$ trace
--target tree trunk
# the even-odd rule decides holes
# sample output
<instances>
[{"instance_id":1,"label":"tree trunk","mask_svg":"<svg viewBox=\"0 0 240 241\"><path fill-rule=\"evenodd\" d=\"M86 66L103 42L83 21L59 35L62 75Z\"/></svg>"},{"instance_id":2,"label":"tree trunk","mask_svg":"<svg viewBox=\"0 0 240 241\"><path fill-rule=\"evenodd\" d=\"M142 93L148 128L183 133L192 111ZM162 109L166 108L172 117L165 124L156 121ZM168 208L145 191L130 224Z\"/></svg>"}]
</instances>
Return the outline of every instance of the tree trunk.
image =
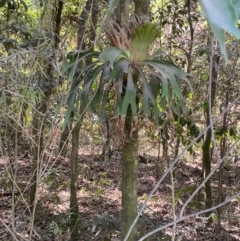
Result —
<instances>
[{"instance_id":1,"label":"tree trunk","mask_svg":"<svg viewBox=\"0 0 240 241\"><path fill-rule=\"evenodd\" d=\"M219 205L223 201L223 192L222 188L223 180L223 164L222 162L219 168L219 172L218 195L218 203ZM226 150L227 142L226 134L224 133L220 143L220 154L221 158L223 158L225 154ZM228 86L227 87L225 103L224 102L225 108L228 106L229 102L229 94L230 90L229 89L231 86L231 79L229 79L227 83ZM222 126L223 130L227 130L227 113L225 113L223 117L223 124ZM220 206L217 210L218 218L218 224L220 228L221 222L221 216L222 210Z\"/></svg>"},{"instance_id":2,"label":"tree trunk","mask_svg":"<svg viewBox=\"0 0 240 241\"><path fill-rule=\"evenodd\" d=\"M135 8L135 14L139 16L140 17L145 17L149 15L150 13L150 0L134 0Z\"/></svg>"},{"instance_id":3,"label":"tree trunk","mask_svg":"<svg viewBox=\"0 0 240 241\"><path fill-rule=\"evenodd\" d=\"M132 115L131 108L129 105L125 121L125 138L122 150L122 155L121 159L122 163L122 215L121 219L122 229L122 240L124 239L134 220L137 215L137 188L138 162L137 158L138 154L138 127L133 124L132 119ZM148 0L144 1L135 0L135 14L141 17L146 16L149 12L149 6L150 2ZM127 241L135 241L137 237L137 225L135 225L130 234ZM124 8L124 21L127 22L128 6ZM136 83L138 77L133 77L136 78ZM135 101L138 102L138 100Z\"/></svg>"},{"instance_id":4,"label":"tree trunk","mask_svg":"<svg viewBox=\"0 0 240 241\"><path fill-rule=\"evenodd\" d=\"M158 131L158 151L157 158L155 164L155 168L156 170L155 175L155 179L158 180L160 176L160 161L161 147L161 143L162 145L161 140L161 131Z\"/></svg>"},{"instance_id":5,"label":"tree trunk","mask_svg":"<svg viewBox=\"0 0 240 241\"><path fill-rule=\"evenodd\" d=\"M206 133L202 148L202 160L203 174L203 178L207 177L211 171L211 147L212 132L210 127ZM212 57L212 61L211 65L212 69L212 76L208 77L212 79L211 84L211 109L210 106L210 102L207 106L205 110L206 120L206 126L210 125L210 113L214 104L216 94L216 90L217 84L216 86L217 81L217 77L218 75L216 67L215 69L216 64L218 67L220 59L219 56L215 55L213 56ZM211 185L211 181L209 178L208 180L205 184L205 208L207 209L212 207L212 198ZM210 212L205 214L208 216L212 213Z\"/></svg>"},{"instance_id":6,"label":"tree trunk","mask_svg":"<svg viewBox=\"0 0 240 241\"><path fill-rule=\"evenodd\" d=\"M202 149L203 153L203 178L205 178L211 171L211 162L210 147L212 134L210 129L208 129L203 145ZM205 184L205 208L207 209L212 207L212 198L211 185L211 181L209 178L208 180ZM208 213L207 212L206 216L209 216L211 213L212 212ZM209 113L208 107L206 111L208 111ZM208 124L210 122L207 122L207 126ZM208 113L207 115L209 115Z\"/></svg>"},{"instance_id":7,"label":"tree trunk","mask_svg":"<svg viewBox=\"0 0 240 241\"><path fill-rule=\"evenodd\" d=\"M219 204L224 201L223 198L223 192L222 188L223 180L223 163L221 163L219 167L218 185L218 197L217 204ZM224 136L222 138L220 146L221 146L220 154L221 158L223 158L225 154L226 146L226 137L224 133ZM221 218L222 210L220 206L217 210L218 219L218 225L220 228L221 224Z\"/></svg>"},{"instance_id":8,"label":"tree trunk","mask_svg":"<svg viewBox=\"0 0 240 241\"><path fill-rule=\"evenodd\" d=\"M71 164L71 178L70 191L71 189L70 196L70 221L71 241L79 240L79 212L77 198L77 192L78 188L77 184L78 176L78 157L79 139L79 135L84 114L85 109L83 105L81 105L80 112L80 121L79 119L72 131L72 141ZM86 29L86 25L89 15L89 14L92 9L92 24L97 24L97 15L99 11L96 0L88 0L85 5L85 7L82 11L79 19L78 26L78 34L77 49L79 50L84 49L86 45L83 37L85 33ZM90 48L91 40L93 41L95 37L95 31L91 25L90 35L89 39L90 39L88 47ZM89 65L92 61L92 58L88 58L85 65ZM72 120L74 116L72 112ZM92 8L96 8L95 10ZM73 85L74 86L74 80Z\"/></svg>"},{"instance_id":9,"label":"tree trunk","mask_svg":"<svg viewBox=\"0 0 240 241\"><path fill-rule=\"evenodd\" d=\"M60 140L58 150L58 154L62 156L66 156L67 152L67 148L68 144L69 136L71 128L71 122L69 119L69 121L65 128L62 132L60 138Z\"/></svg>"},{"instance_id":10,"label":"tree trunk","mask_svg":"<svg viewBox=\"0 0 240 241\"><path fill-rule=\"evenodd\" d=\"M81 127L82 120L79 120L74 127L72 131L72 142L71 163L71 173L70 194L70 223L71 239L72 241L80 239L79 238L79 231L78 233L79 227L79 211L77 197L77 193L78 187L77 183L78 177L78 157L79 139L79 135Z\"/></svg>"},{"instance_id":11,"label":"tree trunk","mask_svg":"<svg viewBox=\"0 0 240 241\"><path fill-rule=\"evenodd\" d=\"M137 127L133 126L131 115L131 110L129 106L127 115L125 121L125 132L126 138L122 150L122 198L122 238L123 240L127 233L137 214L137 183L138 163L137 159L138 151L138 131ZM137 234L137 226L135 225L127 241L135 241Z\"/></svg>"}]
</instances>

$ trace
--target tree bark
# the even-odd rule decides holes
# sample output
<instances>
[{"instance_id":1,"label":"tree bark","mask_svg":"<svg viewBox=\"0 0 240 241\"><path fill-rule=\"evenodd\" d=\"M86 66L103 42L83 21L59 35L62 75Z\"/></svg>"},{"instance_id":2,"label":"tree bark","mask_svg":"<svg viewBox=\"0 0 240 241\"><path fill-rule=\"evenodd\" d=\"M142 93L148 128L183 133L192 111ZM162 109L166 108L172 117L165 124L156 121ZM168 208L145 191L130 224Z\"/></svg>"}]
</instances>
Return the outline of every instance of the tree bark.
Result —
<instances>
[{"instance_id":1,"label":"tree bark","mask_svg":"<svg viewBox=\"0 0 240 241\"><path fill-rule=\"evenodd\" d=\"M58 154L62 156L66 156L67 154L67 149L69 137L70 131L72 128L70 121L71 122L70 120L69 122L66 126L64 130L63 130L61 134L60 139L58 150ZM71 118L73 117L72 115Z\"/></svg>"},{"instance_id":2,"label":"tree bark","mask_svg":"<svg viewBox=\"0 0 240 241\"><path fill-rule=\"evenodd\" d=\"M79 211L77 197L77 193L78 187L77 183L78 179L78 156L79 138L79 134L81 127L82 120L79 120L74 127L72 131L72 142L71 163L71 173L70 194L70 223L71 239L72 241L80 239L79 238Z\"/></svg>"},{"instance_id":3,"label":"tree bark","mask_svg":"<svg viewBox=\"0 0 240 241\"><path fill-rule=\"evenodd\" d=\"M122 229L122 240L124 239L127 233L137 214L137 186L138 162L137 158L138 154L138 129L137 124L132 122L132 115L131 108L129 105L125 121L125 138L122 150L122 155L121 159L122 163L122 215L121 219ZM135 14L139 16L139 17L143 17L147 15L149 11L149 6L150 2L148 0L144 1L135 0ZM128 241L135 241L137 237L137 225L135 225L131 233L128 238ZM125 6L124 18L127 18L128 7ZM136 84L138 76L134 76L135 82ZM127 23L128 18L123 20ZM138 101L136 98L136 104Z\"/></svg>"},{"instance_id":4,"label":"tree bark","mask_svg":"<svg viewBox=\"0 0 240 241\"><path fill-rule=\"evenodd\" d=\"M224 163L221 163L220 167L219 168L219 175L218 180L219 178L218 189L218 204L220 204L223 200L223 192L222 188L223 182L223 171L224 171L223 167ZM227 138L226 133L224 133L220 143L220 157L223 158L226 152L227 146ZM225 108L228 106L229 102L229 95L231 84L231 78L229 78L227 82L227 86L226 95L224 106ZM227 130L227 114L226 112L223 116L223 120L222 125L223 130ZM220 228L221 223L222 209L220 206L217 210L218 218L218 225Z\"/></svg>"},{"instance_id":5,"label":"tree bark","mask_svg":"<svg viewBox=\"0 0 240 241\"><path fill-rule=\"evenodd\" d=\"M122 238L123 240L127 233L137 214L137 181L138 163L137 159L138 151L138 131L137 127L134 127L132 121L131 110L129 106L125 122L125 132L126 138L122 150L122 198ZM135 225L127 241L135 241L137 234L137 226Z\"/></svg>"},{"instance_id":6,"label":"tree bark","mask_svg":"<svg viewBox=\"0 0 240 241\"><path fill-rule=\"evenodd\" d=\"M211 146L212 132L210 127L206 133L202 148L202 158L203 174L203 178L207 177L211 171L211 163L212 159L211 154ZM219 56L215 55L213 56L212 65L212 74L211 78L210 76L208 77L212 79L211 84L211 109L210 106L210 102L205 109L206 121L206 126L210 125L210 112L211 112L214 105L216 93L217 81L218 74L215 65L218 65L220 60ZM212 207L212 198L211 183L211 179L208 179L206 183L205 184L205 208L207 209ZM212 213L210 212L205 214L208 216Z\"/></svg>"},{"instance_id":7,"label":"tree bark","mask_svg":"<svg viewBox=\"0 0 240 241\"><path fill-rule=\"evenodd\" d=\"M82 104L80 108L80 114L79 112L80 117L72 131L72 140L71 163L71 178L70 191L70 221L71 241L79 240L79 222L80 224L79 216L79 212L77 198L78 184L77 186L78 174L78 158L79 140L79 136L81 125L84 115L85 108ZM85 7L82 11L81 15L79 19L78 30L78 38L77 49L80 50L85 48L86 44L83 37L85 33L86 29L86 23L88 19L89 15L92 9L92 25L91 27L88 47L92 49L91 43L94 39L96 34L94 27L96 28L95 24L97 24L97 18L99 11L96 0L88 0L85 5ZM90 64L92 61L91 57L86 60L86 65ZM74 117L73 112L72 114L72 120ZM75 79L77 77L74 77L74 81Z\"/></svg>"},{"instance_id":8,"label":"tree bark","mask_svg":"<svg viewBox=\"0 0 240 241\"><path fill-rule=\"evenodd\" d=\"M211 162L210 147L212 134L210 129L209 128L206 134L202 149L203 153L203 178L206 178L211 171ZM212 198L211 185L211 181L209 178L208 180L205 184L205 208L207 209L212 207ZM212 212L208 213L207 212L206 216L209 216L211 213ZM206 111L210 112L208 107ZM209 125L209 121L207 121L207 125ZM209 116L208 113L207 115Z\"/></svg>"},{"instance_id":9,"label":"tree bark","mask_svg":"<svg viewBox=\"0 0 240 241\"><path fill-rule=\"evenodd\" d=\"M134 0L135 8L135 14L139 16L140 17L144 17L149 16L150 12L150 1L148 0Z\"/></svg>"}]
</instances>

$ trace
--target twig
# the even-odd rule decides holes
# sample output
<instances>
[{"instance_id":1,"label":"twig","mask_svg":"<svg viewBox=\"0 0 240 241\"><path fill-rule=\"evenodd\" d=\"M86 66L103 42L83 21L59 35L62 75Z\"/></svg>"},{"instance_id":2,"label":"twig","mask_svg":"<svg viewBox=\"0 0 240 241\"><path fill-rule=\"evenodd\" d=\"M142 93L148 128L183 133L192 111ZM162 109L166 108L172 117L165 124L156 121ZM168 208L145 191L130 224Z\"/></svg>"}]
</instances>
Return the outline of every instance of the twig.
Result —
<instances>
[{"instance_id":1,"label":"twig","mask_svg":"<svg viewBox=\"0 0 240 241\"><path fill-rule=\"evenodd\" d=\"M212 126L210 125L200 132L200 134L193 140L192 140L190 144L186 146L180 154L175 158L162 176L156 184L148 196L146 200L139 211L130 228L127 234L123 240L123 241L127 241L128 238L133 228L136 224L138 219L142 213L148 202L157 189L158 187L177 162L190 147L194 145L193 144L197 142L197 140ZM240 99L240 95L238 95L238 97L234 99L231 104L230 104L220 113L218 117L215 118L212 122L212 124L216 123L236 102Z\"/></svg>"},{"instance_id":2,"label":"twig","mask_svg":"<svg viewBox=\"0 0 240 241\"><path fill-rule=\"evenodd\" d=\"M237 194L231 197L225 201L211 208L194 213L186 216L181 217L181 216L174 221L171 222L167 224L155 229L148 233L138 240L138 241L142 241L149 237L150 236L160 231L177 223L184 221L189 218L193 217L197 217L202 214L206 213L211 212L216 209L225 205L230 202L236 198L240 195L240 192L237 193Z\"/></svg>"}]
</instances>

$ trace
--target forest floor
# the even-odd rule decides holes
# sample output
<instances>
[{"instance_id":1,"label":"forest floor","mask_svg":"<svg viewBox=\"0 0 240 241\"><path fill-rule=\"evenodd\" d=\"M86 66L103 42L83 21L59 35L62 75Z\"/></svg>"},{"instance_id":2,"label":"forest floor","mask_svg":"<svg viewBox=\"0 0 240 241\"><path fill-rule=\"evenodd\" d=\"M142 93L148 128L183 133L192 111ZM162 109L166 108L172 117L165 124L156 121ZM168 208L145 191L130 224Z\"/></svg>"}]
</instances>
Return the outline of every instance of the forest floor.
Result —
<instances>
[{"instance_id":1,"label":"forest floor","mask_svg":"<svg viewBox=\"0 0 240 241\"><path fill-rule=\"evenodd\" d=\"M119 154L115 152L110 161L104 162L99 155L79 155L79 189L78 194L81 228L80 241L100 241L105 240L120 241L119 225L121 213L121 167ZM58 241L64 241L69 240L68 226L67 222L69 214L69 192L70 164L68 159L62 158L55 159L51 158L46 160L44 174L39 187L39 199L34 227L34 232L31 240ZM221 228L217 224L217 216L215 211L212 217L213 222L206 225L206 221L203 217L191 218L177 224L176 229L176 240L189 241L213 240L218 241L231 241L240 240L240 199L235 199L222 208ZM139 237L156 228L172 221L172 203L170 183L168 176L150 199L139 221ZM26 203L29 188L29 181L31 174L30 159L24 157L18 161L17 183L22 192L16 190L15 227L15 234L18 240L29 240L29 210ZM195 160L180 160L177 164L174 172L175 190L175 208L177 216L182 206L200 182L201 171L201 164ZM12 208L12 199L5 161L0 158L0 192L0 240L5 241L12 240L3 222L11 228ZM139 208L143 203L156 182L156 166L157 156L140 156L138 194ZM240 163L229 163L224 164L223 193L225 198L235 194L240 186ZM203 209L203 190L188 204L184 214L190 214ZM162 240L171 240L172 232L172 226L146 239L155 241ZM216 206L218 193L218 172L211 179L212 183L213 203ZM163 171L161 165L160 175Z\"/></svg>"}]
</instances>

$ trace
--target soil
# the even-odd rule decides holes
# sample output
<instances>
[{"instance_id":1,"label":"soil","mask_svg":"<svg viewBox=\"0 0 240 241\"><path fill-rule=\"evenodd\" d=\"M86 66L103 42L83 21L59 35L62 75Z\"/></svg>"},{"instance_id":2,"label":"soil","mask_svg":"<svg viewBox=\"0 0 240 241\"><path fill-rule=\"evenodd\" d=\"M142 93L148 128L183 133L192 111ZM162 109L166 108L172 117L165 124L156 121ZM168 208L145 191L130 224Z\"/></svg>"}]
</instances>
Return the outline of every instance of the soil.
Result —
<instances>
[{"instance_id":1,"label":"soil","mask_svg":"<svg viewBox=\"0 0 240 241\"><path fill-rule=\"evenodd\" d=\"M121 193L121 171L120 154L117 152L112 155L111 159L106 161L99 155L79 155L79 172L78 193L80 220L80 241L99 241L105 240L120 241ZM69 158L60 158L56 159L49 157L44 160L39 189L38 202L33 231L31 240L58 241L70 240L68 227L69 205L69 187L70 167ZM31 157L26 155L18 159L18 168L16 181L18 185L15 191L15 211L12 207L12 200L11 183L8 177L9 168L6 159L0 159L0 189L0 240L12 240L9 230L13 232L18 240L30 240L29 225L29 209L27 204L28 200L29 182L31 175ZM208 222L204 216L194 217L178 223L176 227L176 240L189 241L211 240L220 241L231 241L240 240L240 199L235 199L222 208L221 226L217 222L217 211L212 212L212 222ZM172 221L172 198L169 175L158 188L156 193L152 196L139 220L139 237L156 228L164 225ZM177 216L181 207L201 181L201 163L195 160L179 160L174 171L175 200L174 202ZM156 170L157 156L140 155L139 160L139 183L138 187L139 207L143 204L156 182ZM223 190L223 200L237 192L240 186L240 163L226 163L224 167ZM188 205L184 214L190 214L204 209L204 194L202 189ZM169 227L147 238L147 240L172 240L173 227ZM211 177L213 198L213 205L217 205L218 187L218 172ZM160 176L167 164L161 161L159 165ZM11 222L14 215L15 223Z\"/></svg>"}]
</instances>

